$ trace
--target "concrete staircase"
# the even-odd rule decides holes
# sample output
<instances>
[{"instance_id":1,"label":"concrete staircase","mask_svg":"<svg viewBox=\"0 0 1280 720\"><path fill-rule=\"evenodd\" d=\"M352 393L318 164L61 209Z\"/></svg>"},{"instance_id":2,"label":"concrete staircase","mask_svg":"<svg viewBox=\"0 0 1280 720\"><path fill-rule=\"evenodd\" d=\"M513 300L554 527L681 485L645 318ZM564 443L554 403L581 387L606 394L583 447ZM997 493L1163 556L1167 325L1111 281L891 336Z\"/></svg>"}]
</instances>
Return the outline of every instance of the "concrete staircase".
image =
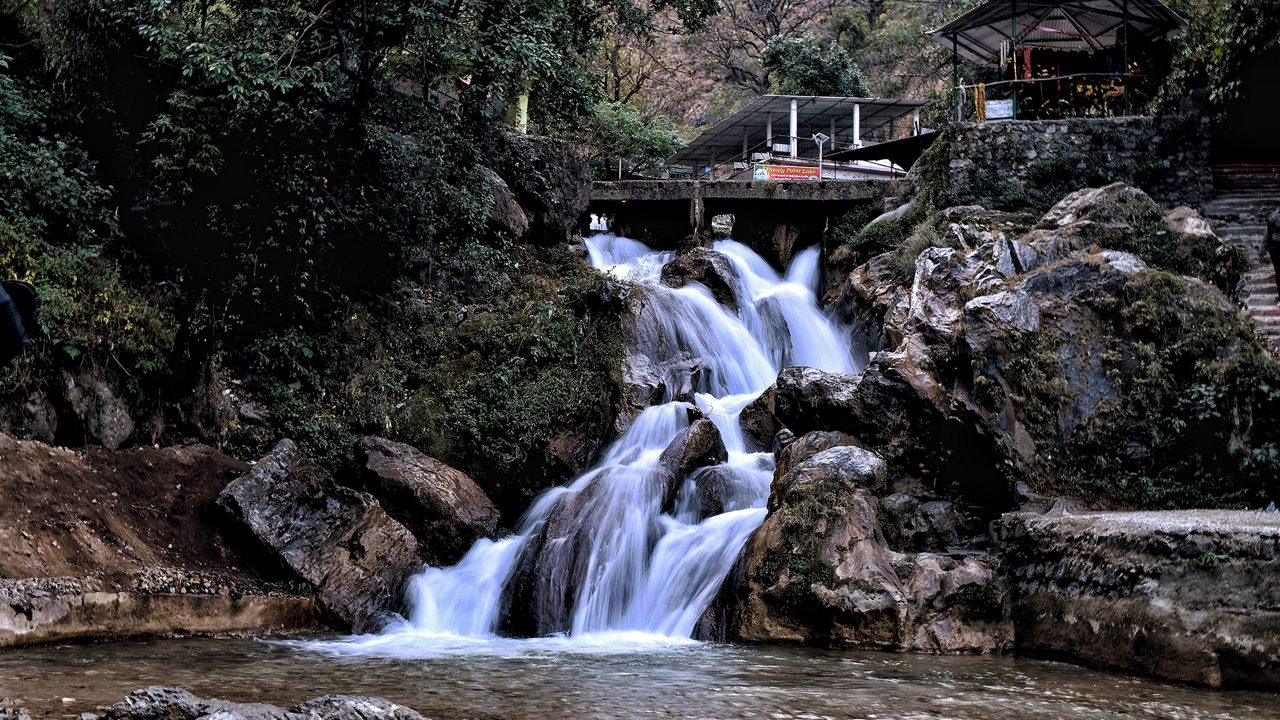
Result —
<instances>
[{"instance_id":1,"label":"concrete staircase","mask_svg":"<svg viewBox=\"0 0 1280 720\"><path fill-rule=\"evenodd\" d=\"M1243 250L1251 263L1251 269L1245 274L1242 300L1262 335L1274 350L1280 350L1280 302L1274 269L1265 249L1266 217L1280 208L1280 165L1224 165L1213 167L1215 192L1213 199L1202 207L1202 214L1212 225L1218 236Z\"/></svg>"}]
</instances>

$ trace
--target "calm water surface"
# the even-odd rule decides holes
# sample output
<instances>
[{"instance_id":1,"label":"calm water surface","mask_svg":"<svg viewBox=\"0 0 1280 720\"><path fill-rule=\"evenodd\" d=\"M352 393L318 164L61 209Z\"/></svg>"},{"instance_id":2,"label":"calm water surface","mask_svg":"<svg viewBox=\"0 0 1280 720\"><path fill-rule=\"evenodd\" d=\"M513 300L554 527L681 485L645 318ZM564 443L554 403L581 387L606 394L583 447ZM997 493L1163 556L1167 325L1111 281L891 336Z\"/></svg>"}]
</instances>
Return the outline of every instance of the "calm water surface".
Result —
<instances>
[{"instance_id":1,"label":"calm water surface","mask_svg":"<svg viewBox=\"0 0 1280 720\"><path fill-rule=\"evenodd\" d=\"M823 718L995 720L1037 718L1085 719L1280 718L1280 695L1254 692L1210 692L1091 672L1063 664L1012 658L907 656L896 654L682 644L655 648L610 641L605 647L574 646L548 641L510 641L430 653L425 656L381 655L367 648L353 654L340 643L288 643L239 639L189 639L49 647L0 651L0 696L24 698L35 717L71 717L117 701L131 690L153 684L182 685L199 696L290 705L326 693L379 694L435 718L541 719L546 718Z\"/></svg>"}]
</instances>

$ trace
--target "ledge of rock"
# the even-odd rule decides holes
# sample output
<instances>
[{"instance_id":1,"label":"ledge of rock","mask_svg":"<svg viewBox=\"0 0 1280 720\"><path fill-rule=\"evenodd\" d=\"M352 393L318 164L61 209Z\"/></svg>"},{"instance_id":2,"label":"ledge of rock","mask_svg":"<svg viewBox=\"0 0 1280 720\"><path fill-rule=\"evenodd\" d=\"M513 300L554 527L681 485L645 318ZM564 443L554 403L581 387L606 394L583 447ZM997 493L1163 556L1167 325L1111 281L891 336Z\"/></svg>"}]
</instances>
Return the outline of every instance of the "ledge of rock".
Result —
<instances>
[{"instance_id":1,"label":"ledge of rock","mask_svg":"<svg viewBox=\"0 0 1280 720\"><path fill-rule=\"evenodd\" d=\"M1280 687L1280 524L1280 513L1199 510L1166 512L1104 512L1052 515L1011 513L994 522L992 528L1004 550L1006 570L1011 581L1018 650L1089 665L1211 687L1240 686Z\"/></svg>"},{"instance_id":2,"label":"ledge of rock","mask_svg":"<svg viewBox=\"0 0 1280 720\"><path fill-rule=\"evenodd\" d=\"M366 437L358 443L366 467L364 487L377 498L387 512L413 532L432 565L449 565L455 563L480 538L492 538L498 533L501 517L498 509L484 492L469 476L407 445L376 437Z\"/></svg>"},{"instance_id":3,"label":"ledge of rock","mask_svg":"<svg viewBox=\"0 0 1280 720\"><path fill-rule=\"evenodd\" d=\"M106 720L193 720L199 718L218 718L228 720L375 720L423 720L421 715L413 710L379 697L344 695L328 695L305 702L287 710L273 705L253 703L236 703L223 700L199 698L182 688L154 686L135 691L108 709L102 717Z\"/></svg>"},{"instance_id":4,"label":"ledge of rock","mask_svg":"<svg viewBox=\"0 0 1280 720\"><path fill-rule=\"evenodd\" d=\"M292 441L284 440L247 473L222 490L217 503L240 529L248 533L285 567L316 587L321 604L357 632L372 632L380 627L387 613L398 609L404 582L423 565L424 559L418 542L405 527L391 518L371 495L338 486L325 471L306 458Z\"/></svg>"}]
</instances>

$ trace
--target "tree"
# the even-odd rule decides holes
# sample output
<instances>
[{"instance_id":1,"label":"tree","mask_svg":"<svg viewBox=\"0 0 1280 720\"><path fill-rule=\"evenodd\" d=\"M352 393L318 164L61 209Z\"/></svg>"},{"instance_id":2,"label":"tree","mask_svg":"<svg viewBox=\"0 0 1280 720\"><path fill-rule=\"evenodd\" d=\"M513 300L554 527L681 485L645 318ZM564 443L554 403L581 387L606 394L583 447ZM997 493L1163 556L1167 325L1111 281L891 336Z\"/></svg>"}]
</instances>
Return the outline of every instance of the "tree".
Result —
<instances>
[{"instance_id":1,"label":"tree","mask_svg":"<svg viewBox=\"0 0 1280 720\"><path fill-rule=\"evenodd\" d=\"M844 48L834 43L824 46L811 34L802 33L788 37L778 37L770 40L761 56L761 62L771 78L771 92L780 94L866 97L870 94L859 69Z\"/></svg>"},{"instance_id":2,"label":"tree","mask_svg":"<svg viewBox=\"0 0 1280 720\"><path fill-rule=\"evenodd\" d=\"M633 172L640 172L659 163L680 148L682 143L673 125L661 116L647 117L621 103L601 103L596 109L591 123L589 137L594 156L605 161L623 159L631 164Z\"/></svg>"},{"instance_id":3,"label":"tree","mask_svg":"<svg viewBox=\"0 0 1280 720\"><path fill-rule=\"evenodd\" d=\"M770 40L817 28L833 9L841 4L840 0L726 0L721 7L720 13L708 22L706 30L690 38L691 47L696 48L706 63L726 81L754 95L766 93L770 87L770 71L762 62L761 57Z\"/></svg>"}]
</instances>

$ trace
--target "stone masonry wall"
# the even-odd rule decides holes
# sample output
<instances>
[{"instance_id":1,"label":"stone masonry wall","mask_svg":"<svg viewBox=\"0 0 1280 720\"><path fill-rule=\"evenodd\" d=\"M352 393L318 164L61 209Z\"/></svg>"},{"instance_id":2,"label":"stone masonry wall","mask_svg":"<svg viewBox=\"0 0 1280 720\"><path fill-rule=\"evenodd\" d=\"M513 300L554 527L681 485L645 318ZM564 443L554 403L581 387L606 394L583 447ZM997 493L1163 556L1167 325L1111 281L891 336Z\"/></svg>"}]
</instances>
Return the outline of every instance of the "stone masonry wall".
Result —
<instances>
[{"instance_id":1,"label":"stone masonry wall","mask_svg":"<svg viewBox=\"0 0 1280 720\"><path fill-rule=\"evenodd\" d=\"M1207 119L1196 115L1173 115L1161 117L1081 118L1046 121L991 122L981 126L967 123L953 126L946 136L951 197L954 204L977 204L1006 210L1047 207L1067 192L1122 181L1138 186L1166 206L1199 206L1212 191L1212 175L1209 165L1210 133Z\"/></svg>"},{"instance_id":2,"label":"stone masonry wall","mask_svg":"<svg viewBox=\"0 0 1280 720\"><path fill-rule=\"evenodd\" d=\"M1009 582L1017 651L1099 667L1211 687L1237 686L1280 687L1280 513L1221 511L1180 511L1172 512L1102 512L1058 516L1012 512L992 524L993 536L1003 552L1002 568Z\"/></svg>"}]
</instances>

